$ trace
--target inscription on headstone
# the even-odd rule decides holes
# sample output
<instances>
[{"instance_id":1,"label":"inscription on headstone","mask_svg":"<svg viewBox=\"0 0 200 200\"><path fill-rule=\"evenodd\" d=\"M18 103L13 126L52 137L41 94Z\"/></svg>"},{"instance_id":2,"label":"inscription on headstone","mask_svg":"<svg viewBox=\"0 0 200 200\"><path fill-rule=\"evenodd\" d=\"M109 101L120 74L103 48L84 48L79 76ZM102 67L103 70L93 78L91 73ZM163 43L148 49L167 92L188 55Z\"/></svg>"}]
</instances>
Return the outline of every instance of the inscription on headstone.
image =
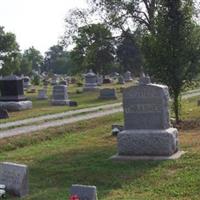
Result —
<instances>
[{"instance_id":1,"label":"inscription on headstone","mask_svg":"<svg viewBox=\"0 0 200 200\"><path fill-rule=\"evenodd\" d=\"M3 162L4 163L0 163L0 184L4 184L6 186L6 190L10 193L16 196L22 197L28 194L29 190L28 181L28 167L25 165L20 165L15 163Z\"/></svg>"}]
</instances>

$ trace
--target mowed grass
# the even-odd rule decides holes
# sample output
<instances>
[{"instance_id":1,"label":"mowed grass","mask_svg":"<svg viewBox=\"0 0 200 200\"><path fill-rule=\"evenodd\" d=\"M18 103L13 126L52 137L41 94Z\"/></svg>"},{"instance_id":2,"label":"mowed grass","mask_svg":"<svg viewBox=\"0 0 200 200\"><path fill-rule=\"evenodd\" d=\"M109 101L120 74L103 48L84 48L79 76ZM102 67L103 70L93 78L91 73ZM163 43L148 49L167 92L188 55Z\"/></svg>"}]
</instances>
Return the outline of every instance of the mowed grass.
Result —
<instances>
[{"instance_id":1,"label":"mowed grass","mask_svg":"<svg viewBox=\"0 0 200 200\"><path fill-rule=\"evenodd\" d=\"M179 136L180 140L181 149L188 152L179 159L174 161L137 161L125 163L112 162L109 157L115 154L117 150L116 143L116 137L111 136L111 124L116 123L123 124L123 118L122 113L117 114L87 121L42 131L32 135L18 137L0 140L0 160L28 164L30 172L30 193L24 200L62 200L69 199L69 187L74 183L90 185L96 185L98 190L98 198L101 200L175 200L199 200L200 192L199 188L200 184L200 130L196 129L193 130L181 131ZM11 196L7 199L14 199Z\"/></svg>"}]
</instances>

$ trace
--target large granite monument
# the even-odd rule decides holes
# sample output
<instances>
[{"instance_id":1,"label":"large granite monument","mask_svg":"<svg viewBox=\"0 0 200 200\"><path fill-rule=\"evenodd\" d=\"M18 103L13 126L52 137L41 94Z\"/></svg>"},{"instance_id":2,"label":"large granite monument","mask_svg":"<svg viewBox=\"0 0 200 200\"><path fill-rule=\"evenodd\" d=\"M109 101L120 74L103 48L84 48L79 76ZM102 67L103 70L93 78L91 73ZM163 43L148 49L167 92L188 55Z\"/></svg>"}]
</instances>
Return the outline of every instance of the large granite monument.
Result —
<instances>
[{"instance_id":1,"label":"large granite monument","mask_svg":"<svg viewBox=\"0 0 200 200\"><path fill-rule=\"evenodd\" d=\"M24 95L23 83L23 79L20 78L14 75L10 76L8 76L0 79L0 90L1 94L0 99L0 107L5 109L9 111L18 111L32 108L32 102L27 100L27 99Z\"/></svg>"},{"instance_id":2,"label":"large granite monument","mask_svg":"<svg viewBox=\"0 0 200 200\"><path fill-rule=\"evenodd\" d=\"M99 89L97 87L97 76L92 70L88 70L90 71L85 75L85 82L83 90L86 91L91 91Z\"/></svg>"},{"instance_id":3,"label":"large granite monument","mask_svg":"<svg viewBox=\"0 0 200 200\"><path fill-rule=\"evenodd\" d=\"M128 88L123 91L123 98L124 120L124 130L117 135L118 149L118 154L111 159L117 159L121 160L125 159L131 159L135 160L140 159L147 159L151 160L158 159L174 159L180 156L183 153L178 151L178 133L177 129L170 127L169 116L169 96L168 87L163 85L154 84L150 83L143 76L143 79L138 86L133 86Z\"/></svg>"}]
</instances>

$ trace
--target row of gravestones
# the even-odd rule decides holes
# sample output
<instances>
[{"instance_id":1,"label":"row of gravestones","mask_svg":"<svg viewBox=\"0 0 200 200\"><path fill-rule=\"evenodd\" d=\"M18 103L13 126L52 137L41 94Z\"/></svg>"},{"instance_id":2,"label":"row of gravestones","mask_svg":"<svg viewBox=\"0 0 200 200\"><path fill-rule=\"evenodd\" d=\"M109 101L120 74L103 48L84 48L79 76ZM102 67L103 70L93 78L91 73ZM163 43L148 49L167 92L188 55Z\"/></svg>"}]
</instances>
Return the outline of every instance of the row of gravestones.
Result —
<instances>
[{"instance_id":1,"label":"row of gravestones","mask_svg":"<svg viewBox=\"0 0 200 200\"><path fill-rule=\"evenodd\" d=\"M0 80L0 89L1 93L0 100L0 104L1 110L0 114L1 118L5 118L9 116L8 115L3 109L5 109L9 111L18 111L32 108L32 102L27 99L24 95L23 86L23 80L15 76L10 76L4 78ZM77 103L68 99L67 86L65 85L56 85L53 87L52 104L55 105L62 105L77 106ZM100 92L100 99L116 99L116 94L114 89L102 89ZM39 90L38 97L38 99L47 99L47 88L46 88Z\"/></svg>"},{"instance_id":2,"label":"row of gravestones","mask_svg":"<svg viewBox=\"0 0 200 200\"><path fill-rule=\"evenodd\" d=\"M103 83L108 83L112 82L108 79L106 79L102 80L102 77L98 77L91 69L85 76L85 84L83 90L86 91L92 91L97 89L97 86L102 84ZM123 76L119 76L118 81L119 84L125 84L125 82L129 82L133 81L131 74L132 73L128 71L124 74L124 78Z\"/></svg>"}]
</instances>

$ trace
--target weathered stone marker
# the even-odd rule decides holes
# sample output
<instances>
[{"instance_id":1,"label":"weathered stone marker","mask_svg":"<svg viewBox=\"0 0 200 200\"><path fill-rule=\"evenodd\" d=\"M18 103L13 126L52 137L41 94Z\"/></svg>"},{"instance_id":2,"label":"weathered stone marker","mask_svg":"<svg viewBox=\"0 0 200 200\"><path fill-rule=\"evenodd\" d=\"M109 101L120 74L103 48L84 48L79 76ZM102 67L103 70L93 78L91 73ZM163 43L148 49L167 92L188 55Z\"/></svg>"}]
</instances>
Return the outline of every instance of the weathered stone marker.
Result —
<instances>
[{"instance_id":1,"label":"weathered stone marker","mask_svg":"<svg viewBox=\"0 0 200 200\"><path fill-rule=\"evenodd\" d=\"M48 99L47 92L47 90L45 89L41 89L39 90L38 91L38 95L37 99L42 100Z\"/></svg>"},{"instance_id":2,"label":"weathered stone marker","mask_svg":"<svg viewBox=\"0 0 200 200\"><path fill-rule=\"evenodd\" d=\"M80 200L97 200L97 193L96 186L87 186L83 185L73 184L70 189L70 195L77 195Z\"/></svg>"},{"instance_id":3,"label":"weathered stone marker","mask_svg":"<svg viewBox=\"0 0 200 200\"><path fill-rule=\"evenodd\" d=\"M2 162L4 163L0 163L0 184L4 184L6 187L6 191L9 193L19 197L22 197L27 195L29 191L28 180L28 168L26 165L22 165L14 163L6 162Z\"/></svg>"},{"instance_id":4,"label":"weathered stone marker","mask_svg":"<svg viewBox=\"0 0 200 200\"><path fill-rule=\"evenodd\" d=\"M123 95L124 121L124 131L120 132L117 137L118 145L118 155L111 158L115 159L122 158L128 156L131 160L131 156L134 159L156 159L156 157L159 159L173 159L172 155L176 154L180 155L178 151L178 133L177 129L170 127L169 118L169 98L168 87L163 85L151 84L152 83L146 84L142 81L141 84L137 86L133 86L128 88L124 90Z\"/></svg>"},{"instance_id":5,"label":"weathered stone marker","mask_svg":"<svg viewBox=\"0 0 200 200\"><path fill-rule=\"evenodd\" d=\"M67 86L63 85L56 85L53 87L53 91L52 98L53 96L52 103L54 105L68 105L69 100L68 99Z\"/></svg>"},{"instance_id":6,"label":"weathered stone marker","mask_svg":"<svg viewBox=\"0 0 200 200\"><path fill-rule=\"evenodd\" d=\"M117 99L116 92L114 88L105 88L100 90L100 94L99 99Z\"/></svg>"},{"instance_id":7,"label":"weathered stone marker","mask_svg":"<svg viewBox=\"0 0 200 200\"><path fill-rule=\"evenodd\" d=\"M97 85L97 76L92 70L88 70L90 71L85 75L85 82L83 90L85 91L89 91L98 90Z\"/></svg>"}]
</instances>

